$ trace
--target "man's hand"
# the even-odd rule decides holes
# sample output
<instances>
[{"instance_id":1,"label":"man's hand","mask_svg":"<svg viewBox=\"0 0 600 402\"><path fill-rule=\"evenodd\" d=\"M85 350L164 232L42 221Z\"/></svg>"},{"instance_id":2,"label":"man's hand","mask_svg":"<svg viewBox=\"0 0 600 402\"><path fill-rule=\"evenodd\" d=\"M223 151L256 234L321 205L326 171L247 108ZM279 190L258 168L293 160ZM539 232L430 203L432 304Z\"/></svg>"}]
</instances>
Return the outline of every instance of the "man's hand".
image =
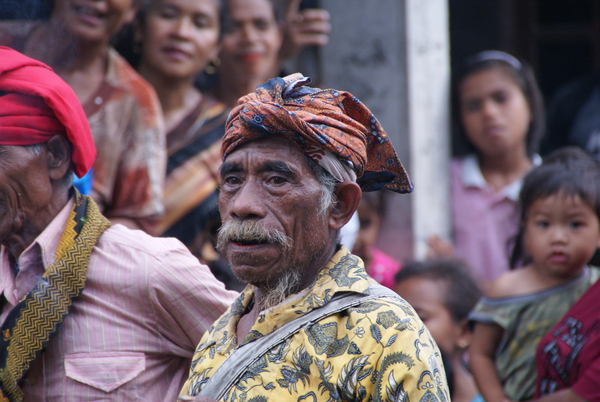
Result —
<instances>
[{"instance_id":1,"label":"man's hand","mask_svg":"<svg viewBox=\"0 0 600 402\"><path fill-rule=\"evenodd\" d=\"M329 12L324 9L306 9L300 10L300 6L301 0L291 0L289 4L285 17L284 38L279 54L280 59L283 60L295 56L304 46L323 46L327 44L329 39L329 32L331 31L330 16Z\"/></svg>"}]
</instances>

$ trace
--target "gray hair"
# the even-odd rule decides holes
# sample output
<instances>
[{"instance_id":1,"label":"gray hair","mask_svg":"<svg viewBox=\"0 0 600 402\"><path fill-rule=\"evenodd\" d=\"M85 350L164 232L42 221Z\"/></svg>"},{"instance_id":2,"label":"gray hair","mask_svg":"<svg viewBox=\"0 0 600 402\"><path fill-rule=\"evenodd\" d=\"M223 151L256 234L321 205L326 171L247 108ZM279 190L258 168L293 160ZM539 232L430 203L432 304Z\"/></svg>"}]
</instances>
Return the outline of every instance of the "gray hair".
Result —
<instances>
[{"instance_id":1,"label":"gray hair","mask_svg":"<svg viewBox=\"0 0 600 402\"><path fill-rule=\"evenodd\" d=\"M30 145L26 145L22 146L32 154L36 156L41 156L44 146L43 142L39 144Z\"/></svg>"},{"instance_id":2,"label":"gray hair","mask_svg":"<svg viewBox=\"0 0 600 402\"><path fill-rule=\"evenodd\" d=\"M74 178L74 173L70 167L65 174L59 181L62 186L66 188L70 188L73 184ZM45 143L39 143L41 144L27 145L22 146L28 151L35 156L41 156L45 145Z\"/></svg>"},{"instance_id":3,"label":"gray hair","mask_svg":"<svg viewBox=\"0 0 600 402\"><path fill-rule=\"evenodd\" d=\"M339 182L328 172L309 157L305 156L307 165L321 185L321 194L319 202L318 215L324 216L329 208L335 203L335 197L334 192L335 188Z\"/></svg>"}]
</instances>

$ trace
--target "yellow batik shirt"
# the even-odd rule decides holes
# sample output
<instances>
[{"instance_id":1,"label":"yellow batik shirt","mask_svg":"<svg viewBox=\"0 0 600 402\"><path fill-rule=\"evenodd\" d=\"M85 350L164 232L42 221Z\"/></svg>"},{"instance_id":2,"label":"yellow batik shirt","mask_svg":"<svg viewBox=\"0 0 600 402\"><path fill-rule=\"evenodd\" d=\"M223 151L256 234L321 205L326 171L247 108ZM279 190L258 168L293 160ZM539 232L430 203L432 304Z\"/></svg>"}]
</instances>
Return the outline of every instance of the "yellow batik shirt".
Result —
<instances>
[{"instance_id":1,"label":"yellow batik shirt","mask_svg":"<svg viewBox=\"0 0 600 402\"><path fill-rule=\"evenodd\" d=\"M449 402L450 400L440 353L430 334L411 306L400 299L382 298L363 303L326 317L306 327L272 348L247 370L221 400L227 402L306 401L406 401ZM366 274L362 260L342 247L322 270L309 288L286 299L283 303L262 312L249 333L239 346L252 342L316 308L327 304L337 292L367 293L369 283L375 281ZM248 286L225 313L202 338L193 358L190 377L183 387L181 395L197 395L215 371L237 347L236 330L238 321L247 309L253 298L253 286Z\"/></svg>"}]
</instances>

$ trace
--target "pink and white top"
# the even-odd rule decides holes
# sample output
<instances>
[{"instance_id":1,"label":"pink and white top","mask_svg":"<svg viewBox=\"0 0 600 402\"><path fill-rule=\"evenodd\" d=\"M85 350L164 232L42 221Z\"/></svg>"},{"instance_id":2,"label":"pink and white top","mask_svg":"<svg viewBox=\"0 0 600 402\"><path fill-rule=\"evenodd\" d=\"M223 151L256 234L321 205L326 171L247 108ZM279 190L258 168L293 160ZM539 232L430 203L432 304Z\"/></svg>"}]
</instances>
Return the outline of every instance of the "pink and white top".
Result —
<instances>
[{"instance_id":1,"label":"pink and white top","mask_svg":"<svg viewBox=\"0 0 600 402\"><path fill-rule=\"evenodd\" d=\"M517 234L519 217L518 208L518 198L522 183L522 178L513 182L497 192L485 180L480 170L477 157L473 155L464 158L454 159L451 163L451 185L453 233L453 239L456 256L465 260L471 268L473 276L484 288L501 274L509 270L509 240ZM534 166L541 164L541 158L535 154L533 161Z\"/></svg>"},{"instance_id":2,"label":"pink and white top","mask_svg":"<svg viewBox=\"0 0 600 402\"><path fill-rule=\"evenodd\" d=\"M154 238L141 231L130 230L121 225L114 225L103 234L94 248L89 265L85 288L56 334L35 361L25 377L22 386L25 396L24 401L49 402L112 401L174 401L189 371L190 361L196 346L203 334L234 300L237 294L228 290L176 239ZM15 278L6 248L0 249L0 293L5 299L0 318L3 323L8 313L33 287L44 271L52 262L73 202L72 199L38 237L22 254L17 262L21 270Z\"/></svg>"}]
</instances>

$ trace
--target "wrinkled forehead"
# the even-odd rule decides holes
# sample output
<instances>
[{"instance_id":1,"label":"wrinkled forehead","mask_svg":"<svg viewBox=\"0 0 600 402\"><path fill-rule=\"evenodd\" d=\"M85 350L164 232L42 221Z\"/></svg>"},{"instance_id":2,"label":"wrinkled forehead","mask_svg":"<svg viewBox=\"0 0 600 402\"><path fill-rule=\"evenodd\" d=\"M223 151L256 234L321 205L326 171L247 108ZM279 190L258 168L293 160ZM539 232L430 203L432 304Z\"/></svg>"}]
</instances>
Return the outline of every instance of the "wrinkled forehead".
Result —
<instances>
[{"instance_id":1,"label":"wrinkled forehead","mask_svg":"<svg viewBox=\"0 0 600 402\"><path fill-rule=\"evenodd\" d=\"M300 175L312 173L307 164L307 156L288 138L270 135L265 137L247 142L241 145L231 152L224 160L220 170L222 175L229 172L233 169L246 171L251 170L270 170L279 171L283 173L292 173Z\"/></svg>"}]
</instances>

